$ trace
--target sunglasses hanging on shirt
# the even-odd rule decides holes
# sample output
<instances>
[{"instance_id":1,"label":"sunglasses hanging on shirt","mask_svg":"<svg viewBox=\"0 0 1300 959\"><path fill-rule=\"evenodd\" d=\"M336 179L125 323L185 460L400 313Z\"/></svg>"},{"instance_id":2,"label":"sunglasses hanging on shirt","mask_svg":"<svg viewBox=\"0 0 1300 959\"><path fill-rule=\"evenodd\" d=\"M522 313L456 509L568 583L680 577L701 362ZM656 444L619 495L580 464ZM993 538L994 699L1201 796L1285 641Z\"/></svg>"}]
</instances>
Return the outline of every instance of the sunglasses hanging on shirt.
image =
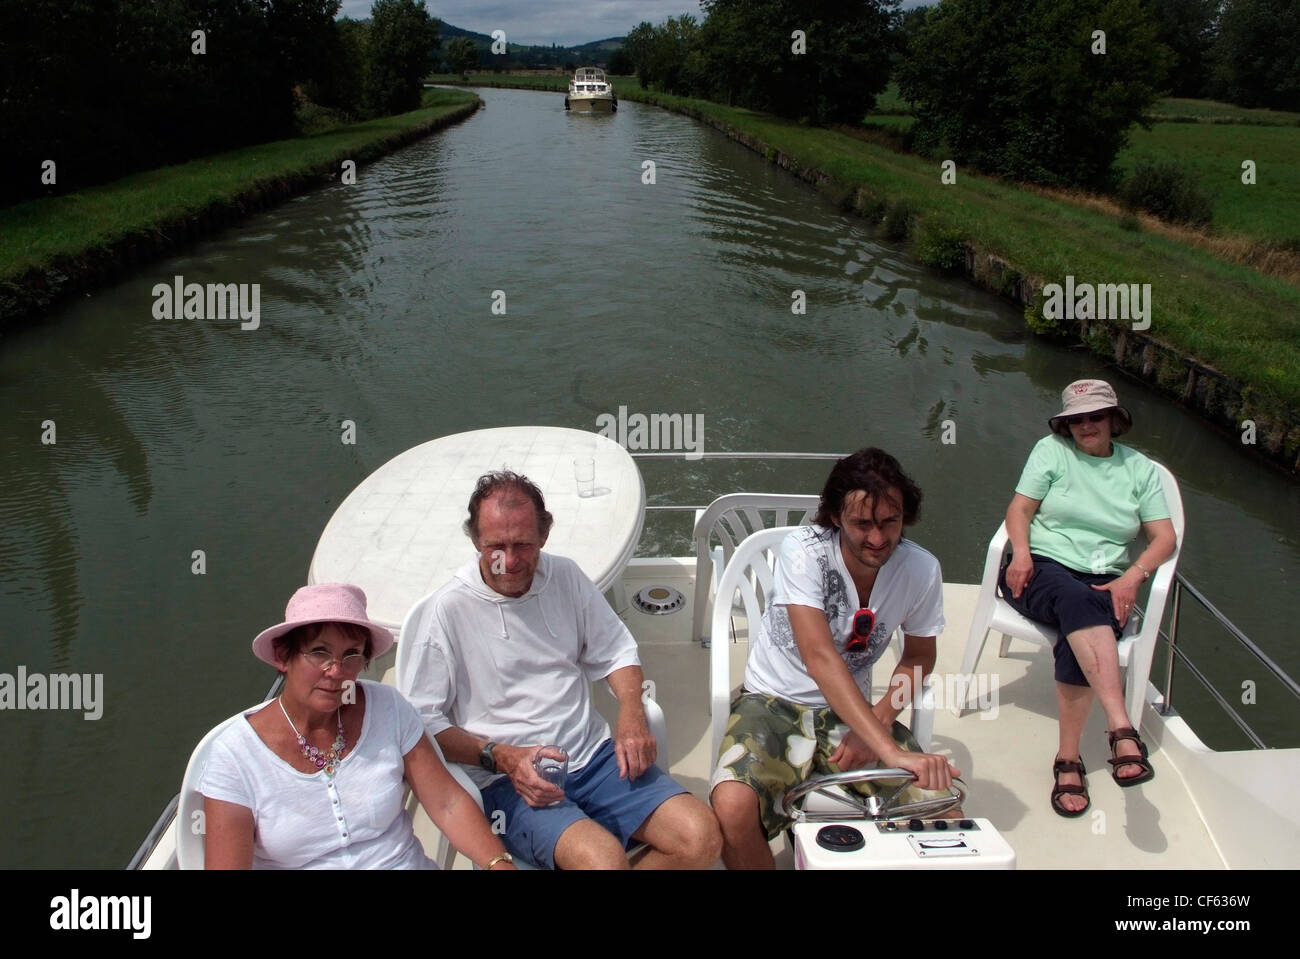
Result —
<instances>
[{"instance_id":1,"label":"sunglasses hanging on shirt","mask_svg":"<svg viewBox=\"0 0 1300 959\"><path fill-rule=\"evenodd\" d=\"M854 614L851 635L845 647L846 651L856 652L867 649L870 637L875 627L875 614L870 608L862 608Z\"/></svg>"}]
</instances>

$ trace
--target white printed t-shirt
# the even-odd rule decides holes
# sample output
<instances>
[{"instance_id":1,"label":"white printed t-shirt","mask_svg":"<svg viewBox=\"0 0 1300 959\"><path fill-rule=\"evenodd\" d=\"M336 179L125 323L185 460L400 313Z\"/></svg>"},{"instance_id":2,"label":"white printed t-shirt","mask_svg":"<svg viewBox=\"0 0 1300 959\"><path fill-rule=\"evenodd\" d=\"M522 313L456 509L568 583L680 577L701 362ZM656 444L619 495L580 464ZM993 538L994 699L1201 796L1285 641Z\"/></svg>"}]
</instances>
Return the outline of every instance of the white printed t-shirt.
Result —
<instances>
[{"instance_id":1,"label":"white printed t-shirt","mask_svg":"<svg viewBox=\"0 0 1300 959\"><path fill-rule=\"evenodd\" d=\"M822 707L828 705L822 692L805 667L794 638L787 608L790 604L818 608L826 613L835 647L866 696L870 667L880 658L900 625L908 636L938 636L945 626L942 605L942 572L936 557L905 537L878 572L868 603L861 603L853 580L844 563L838 529L804 525L791 533L783 542L778 554L773 594L749 653L744 684L747 691L775 696L802 705ZM875 612L876 621L866 649L846 652L855 613L866 605Z\"/></svg>"},{"instance_id":2,"label":"white printed t-shirt","mask_svg":"<svg viewBox=\"0 0 1300 959\"><path fill-rule=\"evenodd\" d=\"M360 739L345 754L332 778L323 771L302 773L277 755L244 718L228 726L211 745L211 754L199 779L198 791L207 797L244 806L254 812L254 869L334 868L377 869L437 869L436 865L425 856L403 804L406 791L404 757L425 735L416 712L395 689L362 679L365 711ZM278 713L281 707L273 702L269 707Z\"/></svg>"},{"instance_id":3,"label":"white printed t-shirt","mask_svg":"<svg viewBox=\"0 0 1300 959\"><path fill-rule=\"evenodd\" d=\"M515 746L557 745L568 753L570 773L586 766L602 742L610 737L610 728L591 703L590 684L626 666L640 666L635 639L574 560L542 552L530 589L521 597L506 597L484 584L476 559L457 570L453 580L425 599L409 635L403 634L397 653L397 687L415 707L431 737L455 725L473 735ZM464 768L481 788L500 776L466 763Z\"/></svg>"}]
</instances>

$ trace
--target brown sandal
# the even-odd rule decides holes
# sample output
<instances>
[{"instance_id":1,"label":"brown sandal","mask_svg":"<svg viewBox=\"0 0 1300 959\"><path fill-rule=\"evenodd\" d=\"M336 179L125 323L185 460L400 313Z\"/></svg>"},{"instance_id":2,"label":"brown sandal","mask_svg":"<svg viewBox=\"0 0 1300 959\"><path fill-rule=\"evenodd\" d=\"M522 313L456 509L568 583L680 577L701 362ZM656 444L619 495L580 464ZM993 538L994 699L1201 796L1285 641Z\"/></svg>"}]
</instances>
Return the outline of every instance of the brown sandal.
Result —
<instances>
[{"instance_id":1,"label":"brown sandal","mask_svg":"<svg viewBox=\"0 0 1300 959\"><path fill-rule=\"evenodd\" d=\"M1053 769L1055 784L1051 794L1051 806L1058 815L1068 818L1075 818L1084 814L1091 805L1086 782L1086 771L1080 757L1076 760L1070 761L1058 759L1054 762ZM1085 799L1085 805L1077 810L1070 810L1061 805L1058 800L1063 795L1082 795ZM1081 785L1060 784L1059 777L1065 773L1077 773L1081 779Z\"/></svg>"},{"instance_id":2,"label":"brown sandal","mask_svg":"<svg viewBox=\"0 0 1300 959\"><path fill-rule=\"evenodd\" d=\"M1120 787L1125 788L1141 784L1154 779L1154 770L1148 760L1148 750L1135 729L1129 726L1108 732L1109 743L1113 758L1107 760L1112 766L1111 776ZM1136 742L1140 750L1140 756L1118 756L1115 751L1116 742L1122 740L1130 740ZM1118 768L1125 765L1138 765L1143 771L1138 775L1126 778L1118 777Z\"/></svg>"}]
</instances>

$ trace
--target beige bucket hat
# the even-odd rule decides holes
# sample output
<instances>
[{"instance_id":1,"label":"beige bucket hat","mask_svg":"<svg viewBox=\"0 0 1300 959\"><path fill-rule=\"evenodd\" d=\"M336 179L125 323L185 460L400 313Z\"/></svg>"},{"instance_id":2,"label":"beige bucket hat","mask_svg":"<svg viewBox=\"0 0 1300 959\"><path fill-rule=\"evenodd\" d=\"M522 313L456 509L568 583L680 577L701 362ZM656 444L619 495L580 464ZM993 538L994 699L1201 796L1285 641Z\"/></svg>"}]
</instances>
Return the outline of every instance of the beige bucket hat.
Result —
<instances>
[{"instance_id":1,"label":"beige bucket hat","mask_svg":"<svg viewBox=\"0 0 1300 959\"><path fill-rule=\"evenodd\" d=\"M1086 379L1073 382L1062 391L1062 411L1048 420L1051 431L1063 436L1070 436L1067 419L1081 415L1110 409L1116 414L1112 436L1119 436L1132 428L1132 418L1128 410L1120 406L1114 389L1105 381L1094 379Z\"/></svg>"}]
</instances>

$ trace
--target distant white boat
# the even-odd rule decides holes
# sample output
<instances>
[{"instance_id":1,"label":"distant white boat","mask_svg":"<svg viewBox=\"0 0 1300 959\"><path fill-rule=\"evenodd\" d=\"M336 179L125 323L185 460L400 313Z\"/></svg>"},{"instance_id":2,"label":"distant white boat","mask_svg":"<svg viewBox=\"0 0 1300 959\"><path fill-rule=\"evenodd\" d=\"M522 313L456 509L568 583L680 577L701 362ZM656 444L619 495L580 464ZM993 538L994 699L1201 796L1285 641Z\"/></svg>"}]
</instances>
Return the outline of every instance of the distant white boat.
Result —
<instances>
[{"instance_id":1,"label":"distant white boat","mask_svg":"<svg viewBox=\"0 0 1300 959\"><path fill-rule=\"evenodd\" d=\"M578 69L570 80L568 94L565 99L565 108L574 112L589 113L605 113L617 111L617 99L612 85L608 80L603 70L593 67L584 67Z\"/></svg>"}]
</instances>

